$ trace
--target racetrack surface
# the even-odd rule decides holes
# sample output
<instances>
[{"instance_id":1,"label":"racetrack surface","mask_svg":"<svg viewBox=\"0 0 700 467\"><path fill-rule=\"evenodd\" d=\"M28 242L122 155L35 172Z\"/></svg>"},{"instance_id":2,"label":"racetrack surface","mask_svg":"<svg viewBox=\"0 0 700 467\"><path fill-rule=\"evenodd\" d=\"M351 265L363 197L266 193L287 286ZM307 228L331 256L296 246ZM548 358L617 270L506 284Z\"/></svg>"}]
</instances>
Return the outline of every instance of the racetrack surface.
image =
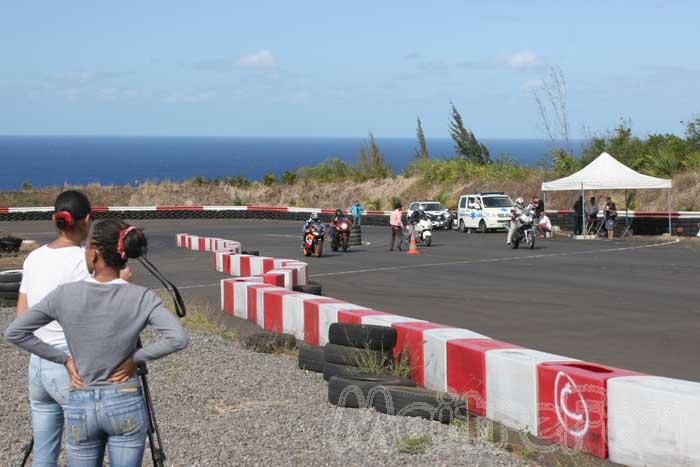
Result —
<instances>
[{"instance_id":1,"label":"racetrack surface","mask_svg":"<svg viewBox=\"0 0 700 467\"><path fill-rule=\"evenodd\" d=\"M304 258L300 250L301 222L276 221L191 219L172 221L139 221L149 234L150 259L190 297L207 298L219 304L219 280L226 277L212 269L210 255L175 248L175 233L182 232L238 240L246 250L258 250L265 256L303 259L310 264L311 279L322 284L325 295L380 310L473 330L491 337L527 347L585 360L658 375L700 381L700 369L694 361L700 350L700 286L700 245L694 241L674 241L654 239L615 241L574 241L562 238L539 241L534 250L512 250L505 246L505 233L467 234L449 231L435 231L433 245L416 256L388 252L389 228L363 226L363 240L370 244L342 253L332 253L326 244L323 258ZM45 242L53 236L50 222L27 222L0 223L0 229ZM135 266L136 282L156 288L159 283Z\"/></svg>"}]
</instances>

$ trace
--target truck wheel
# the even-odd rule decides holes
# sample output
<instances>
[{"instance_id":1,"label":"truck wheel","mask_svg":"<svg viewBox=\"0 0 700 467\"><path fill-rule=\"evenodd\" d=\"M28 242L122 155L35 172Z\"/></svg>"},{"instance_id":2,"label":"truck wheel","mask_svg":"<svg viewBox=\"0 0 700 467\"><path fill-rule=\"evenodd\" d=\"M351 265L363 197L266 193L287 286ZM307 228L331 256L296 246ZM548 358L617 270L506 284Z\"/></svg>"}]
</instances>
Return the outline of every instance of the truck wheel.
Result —
<instances>
[{"instance_id":1,"label":"truck wheel","mask_svg":"<svg viewBox=\"0 0 700 467\"><path fill-rule=\"evenodd\" d=\"M479 233L486 233L487 231L487 229L486 224L484 220L481 220L479 224Z\"/></svg>"},{"instance_id":2,"label":"truck wheel","mask_svg":"<svg viewBox=\"0 0 700 467\"><path fill-rule=\"evenodd\" d=\"M460 219L459 224L459 231L463 233L466 233L467 231L467 229L465 225L463 220Z\"/></svg>"}]
</instances>

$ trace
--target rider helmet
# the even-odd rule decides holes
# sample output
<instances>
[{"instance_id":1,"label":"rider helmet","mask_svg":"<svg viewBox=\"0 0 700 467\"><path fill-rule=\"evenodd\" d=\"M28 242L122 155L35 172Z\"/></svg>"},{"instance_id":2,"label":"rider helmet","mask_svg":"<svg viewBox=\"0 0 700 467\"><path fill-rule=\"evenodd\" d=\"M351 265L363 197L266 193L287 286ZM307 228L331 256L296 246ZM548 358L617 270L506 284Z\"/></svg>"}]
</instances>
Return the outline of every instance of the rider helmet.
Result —
<instances>
[{"instance_id":1,"label":"rider helmet","mask_svg":"<svg viewBox=\"0 0 700 467\"><path fill-rule=\"evenodd\" d=\"M319 217L317 212L312 212L310 218L310 219L314 221L318 221Z\"/></svg>"},{"instance_id":2,"label":"rider helmet","mask_svg":"<svg viewBox=\"0 0 700 467\"><path fill-rule=\"evenodd\" d=\"M343 215L342 210L340 209L336 209L335 214L336 217L342 217Z\"/></svg>"},{"instance_id":3,"label":"rider helmet","mask_svg":"<svg viewBox=\"0 0 700 467\"><path fill-rule=\"evenodd\" d=\"M515 201L515 206L521 208L525 207L524 206L524 201L522 197L518 197Z\"/></svg>"}]
</instances>

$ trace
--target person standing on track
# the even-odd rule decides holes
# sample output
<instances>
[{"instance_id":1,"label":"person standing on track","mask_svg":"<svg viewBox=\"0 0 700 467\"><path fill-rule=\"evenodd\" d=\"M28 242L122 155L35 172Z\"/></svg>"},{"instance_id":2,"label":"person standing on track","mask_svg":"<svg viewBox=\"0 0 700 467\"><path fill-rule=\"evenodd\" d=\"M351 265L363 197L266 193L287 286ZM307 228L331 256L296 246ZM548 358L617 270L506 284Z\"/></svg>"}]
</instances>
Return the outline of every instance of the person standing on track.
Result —
<instances>
[{"instance_id":1,"label":"person standing on track","mask_svg":"<svg viewBox=\"0 0 700 467\"><path fill-rule=\"evenodd\" d=\"M353 217L353 221L357 226L361 225L361 216L364 210L359 201L360 200L355 200L349 210L350 215Z\"/></svg>"},{"instance_id":2,"label":"person standing on track","mask_svg":"<svg viewBox=\"0 0 700 467\"><path fill-rule=\"evenodd\" d=\"M403 234L403 223L402 218L401 203L396 203L390 217L391 236L390 251L394 251L394 243L396 238L398 237L398 250L402 252Z\"/></svg>"}]
</instances>

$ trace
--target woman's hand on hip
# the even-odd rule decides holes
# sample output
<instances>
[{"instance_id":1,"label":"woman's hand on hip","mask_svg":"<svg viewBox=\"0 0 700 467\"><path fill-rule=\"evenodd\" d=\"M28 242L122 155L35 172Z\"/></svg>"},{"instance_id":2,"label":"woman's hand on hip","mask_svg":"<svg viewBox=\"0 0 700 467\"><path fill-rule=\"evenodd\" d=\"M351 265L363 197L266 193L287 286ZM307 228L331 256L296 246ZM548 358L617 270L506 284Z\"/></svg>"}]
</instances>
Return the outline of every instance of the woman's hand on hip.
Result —
<instances>
[{"instance_id":1,"label":"woman's hand on hip","mask_svg":"<svg viewBox=\"0 0 700 467\"><path fill-rule=\"evenodd\" d=\"M64 364L69 376L70 384L71 388L77 389L85 387L84 382L78 373L74 363L73 359L69 357Z\"/></svg>"},{"instance_id":2,"label":"woman's hand on hip","mask_svg":"<svg viewBox=\"0 0 700 467\"><path fill-rule=\"evenodd\" d=\"M136 366L134 362L130 356L116 368L110 375L107 381L110 383L120 383L125 382L130 379L136 370Z\"/></svg>"}]
</instances>

